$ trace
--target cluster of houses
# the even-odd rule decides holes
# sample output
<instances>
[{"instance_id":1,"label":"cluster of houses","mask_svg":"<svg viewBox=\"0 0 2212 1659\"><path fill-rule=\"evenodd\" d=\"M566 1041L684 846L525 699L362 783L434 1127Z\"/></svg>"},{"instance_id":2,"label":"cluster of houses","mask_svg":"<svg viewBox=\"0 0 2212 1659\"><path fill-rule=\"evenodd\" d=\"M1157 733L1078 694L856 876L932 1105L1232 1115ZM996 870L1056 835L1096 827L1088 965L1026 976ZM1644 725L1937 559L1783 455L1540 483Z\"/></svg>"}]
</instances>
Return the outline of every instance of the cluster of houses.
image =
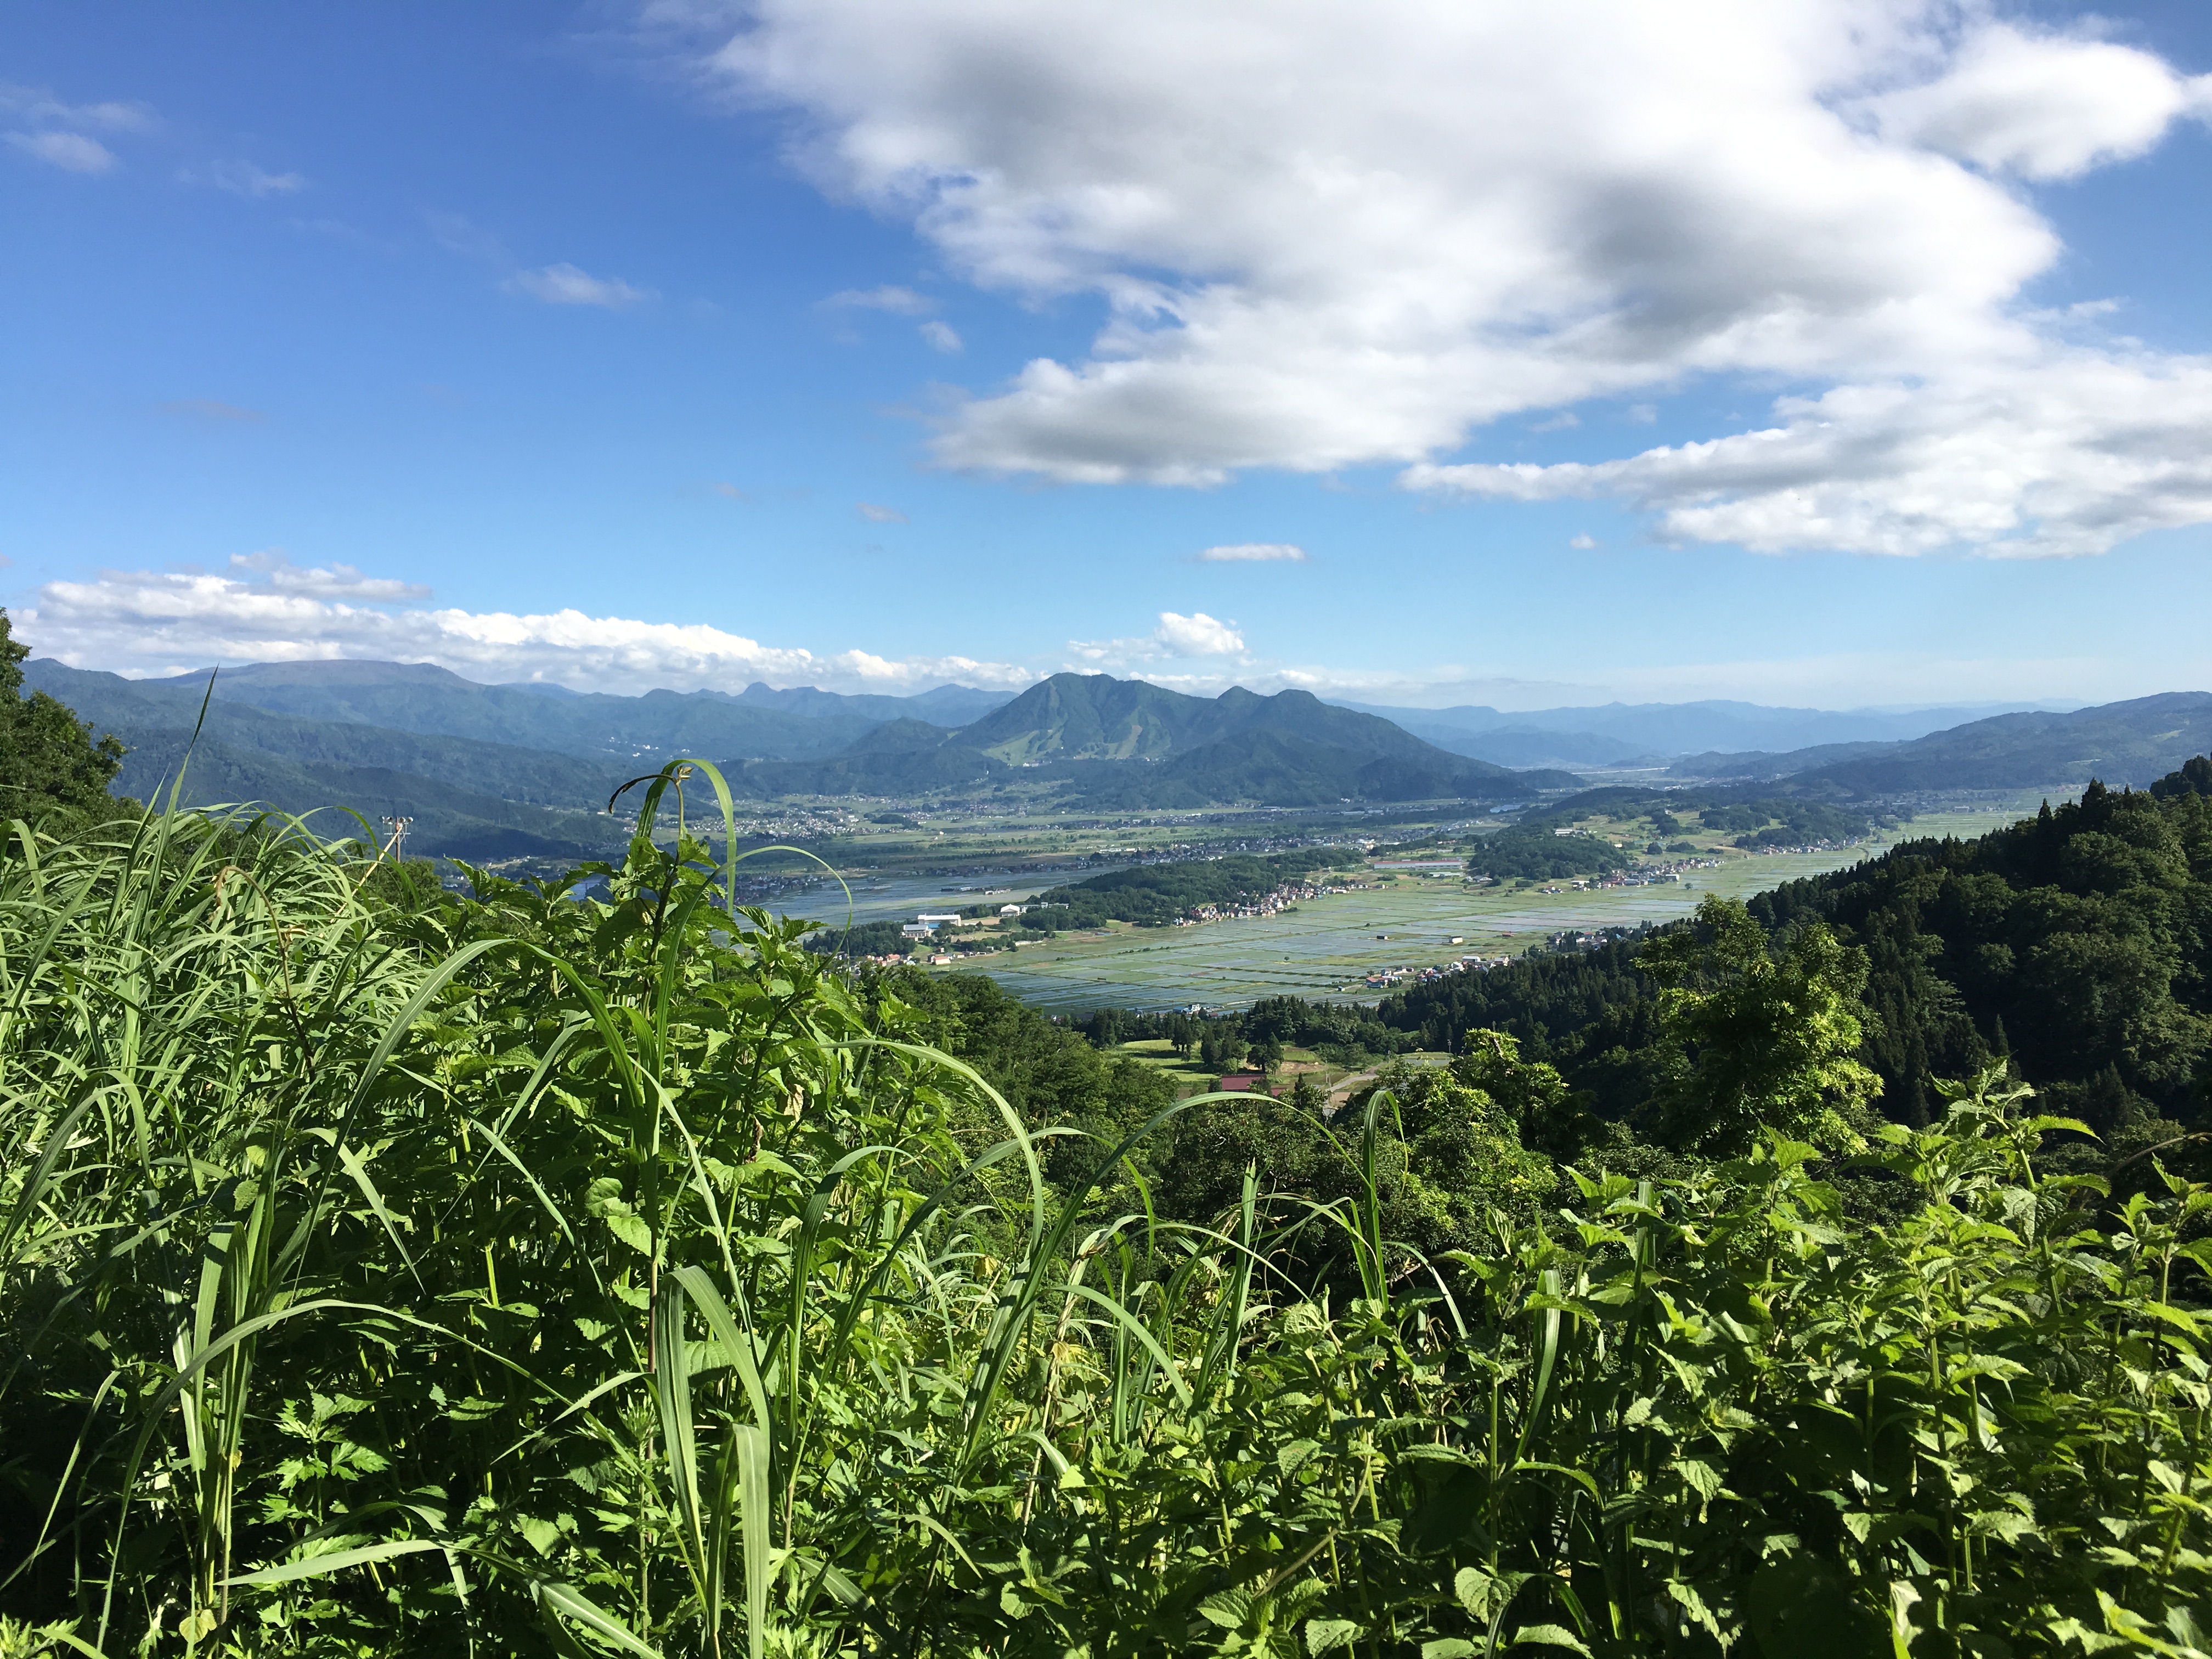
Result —
<instances>
[{"instance_id":1,"label":"cluster of houses","mask_svg":"<svg viewBox=\"0 0 2212 1659\"><path fill-rule=\"evenodd\" d=\"M1300 901L1353 890L1351 887L1334 884L1322 885L1294 884L1279 888L1261 898L1242 905L1199 905L1176 919L1173 926L1188 927L1234 918L1273 916Z\"/></svg>"},{"instance_id":2,"label":"cluster of houses","mask_svg":"<svg viewBox=\"0 0 2212 1659\"><path fill-rule=\"evenodd\" d=\"M1364 976L1361 983L1368 989L1384 989L1405 984L1429 983L1467 972L1482 972L1510 964L1511 958L1504 956L1486 957L1471 954L1450 962L1419 968L1402 966L1377 969Z\"/></svg>"},{"instance_id":3,"label":"cluster of houses","mask_svg":"<svg viewBox=\"0 0 2212 1659\"><path fill-rule=\"evenodd\" d=\"M1550 894L1594 890L1672 884L1680 883L1690 871L1719 868L1723 861L1719 857L1702 857L1680 860L1663 864L1648 864L1599 876L1547 885L1542 890Z\"/></svg>"}]
</instances>

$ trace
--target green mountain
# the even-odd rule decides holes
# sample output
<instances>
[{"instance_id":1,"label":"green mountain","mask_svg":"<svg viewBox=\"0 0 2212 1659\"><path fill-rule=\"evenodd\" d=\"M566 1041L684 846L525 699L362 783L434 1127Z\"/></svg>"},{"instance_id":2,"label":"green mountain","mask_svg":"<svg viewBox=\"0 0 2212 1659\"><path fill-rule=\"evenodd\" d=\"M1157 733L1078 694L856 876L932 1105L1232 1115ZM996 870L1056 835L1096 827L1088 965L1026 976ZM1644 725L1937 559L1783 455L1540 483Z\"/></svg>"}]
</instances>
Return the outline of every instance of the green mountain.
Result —
<instances>
[{"instance_id":1,"label":"green mountain","mask_svg":"<svg viewBox=\"0 0 2212 1659\"><path fill-rule=\"evenodd\" d=\"M1059 675L959 728L898 714L902 703L971 708L990 695L948 687L919 699L842 699L809 690L784 708L710 693L627 697L477 684L434 667L376 663L264 664L217 676L185 791L193 804L252 799L296 812L331 805L415 817L411 848L473 860L516 855L574 856L611 845L614 823L597 813L620 782L678 752L719 757L736 790L756 799L799 794L908 796L1023 787L1083 808L1193 807L1237 802L1291 806L1480 797L1574 786L1569 773L1521 773L1440 750L1376 716L1326 705L1302 690L1263 696L1239 688L1208 700L1106 676ZM42 659L26 664L26 678L130 748L118 787L144 799L160 792L185 752L208 687L204 673L137 682Z\"/></svg>"},{"instance_id":2,"label":"green mountain","mask_svg":"<svg viewBox=\"0 0 2212 1659\"><path fill-rule=\"evenodd\" d=\"M801 712L709 692L652 691L639 696L593 694L549 695L549 687L481 685L431 665L349 661L256 664L222 671L216 677L216 701L319 720L348 722L422 734L463 738L586 757L637 758L681 754L787 758L823 757L837 752L889 715L817 703ZM196 699L207 683L205 670L150 684L191 692ZM900 699L849 700L896 704Z\"/></svg>"},{"instance_id":3,"label":"green mountain","mask_svg":"<svg viewBox=\"0 0 2212 1659\"><path fill-rule=\"evenodd\" d=\"M1140 682L1070 673L1054 676L963 728L950 730L907 720L880 726L824 763L761 762L735 769L741 786L750 793L911 793L941 788L1057 787L1066 805L1103 810L1192 807L1238 801L1290 807L1467 797L1573 787L1580 781L1563 772L1518 772L1441 750L1378 717L1332 706L1299 690L1263 696L1238 687L1207 700Z\"/></svg>"},{"instance_id":4,"label":"green mountain","mask_svg":"<svg viewBox=\"0 0 2212 1659\"><path fill-rule=\"evenodd\" d=\"M1780 779L1786 792L1851 799L1950 788L1998 788L2085 782L2094 775L2112 785L2144 786L2212 744L2212 692L2175 692L2060 714L2036 712L2006 714L1899 744L1828 745L1774 755L1701 756L1675 769L1685 775Z\"/></svg>"},{"instance_id":5,"label":"green mountain","mask_svg":"<svg viewBox=\"0 0 2212 1659\"><path fill-rule=\"evenodd\" d=\"M412 816L410 849L477 860L525 854L551 857L593 855L620 845L617 823L601 812L608 794L636 769L629 761L592 760L503 744L277 714L221 698L209 703L201 724L202 690L170 681L136 681L37 659L23 665L26 683L69 705L99 733L116 735L128 749L115 789L142 799L164 798L200 722L182 799L193 805L254 800L292 813L350 806L374 823L384 814ZM341 818L318 821L330 835L347 832Z\"/></svg>"},{"instance_id":6,"label":"green mountain","mask_svg":"<svg viewBox=\"0 0 2212 1659\"><path fill-rule=\"evenodd\" d=\"M809 687L775 689L756 681L734 700L741 703L814 717L854 716L889 721L909 718L952 728L975 720L1009 701L1011 695L949 684L912 696L832 693Z\"/></svg>"},{"instance_id":7,"label":"green mountain","mask_svg":"<svg viewBox=\"0 0 2212 1659\"><path fill-rule=\"evenodd\" d=\"M1140 681L1117 680L1109 676L1062 673L1042 682L959 732L960 741L1012 765L1063 760L1164 760L1209 745L1265 732L1361 754L1370 758L1396 757L1433 766L1473 767L1467 775L1504 776L1507 769L1446 754L1381 717L1331 705L1303 690L1286 690L1266 697L1237 686L1212 699L1188 696Z\"/></svg>"},{"instance_id":8,"label":"green mountain","mask_svg":"<svg viewBox=\"0 0 2212 1659\"><path fill-rule=\"evenodd\" d=\"M196 746L188 727L135 729L117 790L145 799L167 800L168 786L191 751L180 800L194 806L248 801L306 817L311 829L325 837L389 835L384 817L409 817L407 850L410 855L437 855L479 863L514 857L579 860L619 854L626 827L622 821L580 806L562 811L487 794L448 780L381 768L294 762L202 734Z\"/></svg>"}]
</instances>

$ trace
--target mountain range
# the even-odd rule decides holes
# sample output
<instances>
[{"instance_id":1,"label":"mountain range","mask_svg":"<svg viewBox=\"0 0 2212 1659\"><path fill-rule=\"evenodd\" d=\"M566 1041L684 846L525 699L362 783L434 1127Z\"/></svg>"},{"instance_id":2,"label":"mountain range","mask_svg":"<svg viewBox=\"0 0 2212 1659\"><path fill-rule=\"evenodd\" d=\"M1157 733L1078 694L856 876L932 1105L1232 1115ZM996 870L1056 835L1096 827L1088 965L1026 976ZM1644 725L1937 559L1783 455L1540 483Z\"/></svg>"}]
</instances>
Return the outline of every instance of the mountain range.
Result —
<instances>
[{"instance_id":1,"label":"mountain range","mask_svg":"<svg viewBox=\"0 0 2212 1659\"><path fill-rule=\"evenodd\" d=\"M1978 720L1905 742L1829 744L1781 753L1705 754L1678 761L1671 769L1675 777L1783 782L1787 793L1855 799L1956 788L2006 788L2083 783L2096 776L2112 787L2142 787L2212 748L2212 692L2175 692L2063 713L2017 712Z\"/></svg>"},{"instance_id":2,"label":"mountain range","mask_svg":"<svg viewBox=\"0 0 2212 1659\"><path fill-rule=\"evenodd\" d=\"M130 748L118 789L151 799L173 774L198 727L185 798L197 802L252 799L296 812L343 802L368 817L411 816L415 847L477 860L510 856L575 857L605 850L618 832L600 808L622 781L681 753L717 759L738 793L761 800L791 795L909 796L951 790L988 793L1018 787L1082 807L1179 807L1244 802L1289 806L1523 794L1578 782L1566 772L1521 773L1439 750L1377 716L1328 705L1301 690L1262 696L1239 687L1210 700L1106 676L1056 675L1013 698L953 685L908 698L750 687L744 694L653 692L635 698L534 685L483 686L431 665L356 662L266 664L209 674L135 681L36 658L24 665L27 685L52 694Z\"/></svg>"},{"instance_id":3,"label":"mountain range","mask_svg":"<svg viewBox=\"0 0 2212 1659\"><path fill-rule=\"evenodd\" d=\"M2001 704L1838 711L1764 706L1726 699L1672 704L1615 704L1508 712L1478 705L1424 710L1337 702L1389 719L1414 735L1449 751L1510 766L1625 767L1685 755L1790 752L1818 745L1902 741L2030 705Z\"/></svg>"},{"instance_id":4,"label":"mountain range","mask_svg":"<svg viewBox=\"0 0 2212 1659\"><path fill-rule=\"evenodd\" d=\"M1478 708L1383 712L1289 690L1266 696L1237 687L1211 699L1104 675L1057 674L1015 696L949 684L916 696L851 696L805 688L613 696L539 684L483 685L428 665L351 662L263 664L207 674L135 681L36 658L24 665L27 686L50 692L130 748L118 789L149 799L174 775L208 702L189 775L189 801L258 800L289 811L347 806L368 817L411 817L414 847L471 859L596 856L617 843L622 831L604 805L620 784L680 753L715 758L744 798L1020 794L1077 810L1133 810L1250 804L1291 807L1446 799L1496 802L1578 787L1582 780L1558 766L1515 769L1483 754L1615 765L1627 749L1679 781L1816 799L1853 800L1953 788L2148 783L2212 746L2212 693L2173 693L2069 713L2014 710L1905 738L1871 736L1962 712L1942 708L1832 714L1738 703L1625 705L1511 714ZM1804 745L1683 752L1662 745L1686 736L1750 732L1820 737Z\"/></svg>"},{"instance_id":5,"label":"mountain range","mask_svg":"<svg viewBox=\"0 0 2212 1659\"><path fill-rule=\"evenodd\" d=\"M1105 675L1053 675L966 726L951 730L912 719L888 723L823 762L753 762L732 776L733 786L763 796L807 793L902 794L943 787L1058 787L1068 805L1102 809L1181 808L1239 801L1286 807L1482 797L1573 787L1579 780L1562 771L1522 773L1443 751L1377 716L1332 706L1300 690L1265 696L1235 687L1210 700Z\"/></svg>"}]
</instances>

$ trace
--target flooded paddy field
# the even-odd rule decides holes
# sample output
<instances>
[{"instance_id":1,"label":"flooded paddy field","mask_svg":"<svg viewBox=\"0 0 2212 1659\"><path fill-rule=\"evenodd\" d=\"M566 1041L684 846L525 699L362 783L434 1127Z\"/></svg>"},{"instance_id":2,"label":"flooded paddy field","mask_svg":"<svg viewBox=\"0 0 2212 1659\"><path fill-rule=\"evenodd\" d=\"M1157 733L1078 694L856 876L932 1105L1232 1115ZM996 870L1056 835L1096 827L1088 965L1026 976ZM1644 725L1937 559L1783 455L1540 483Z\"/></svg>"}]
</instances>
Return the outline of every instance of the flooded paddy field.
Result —
<instances>
[{"instance_id":1,"label":"flooded paddy field","mask_svg":"<svg viewBox=\"0 0 2212 1659\"><path fill-rule=\"evenodd\" d=\"M1518 957L1554 933L1665 922L1687 915L1710 893L1743 898L1795 879L1861 863L1887 850L1885 841L1830 851L1754 855L1730 854L1718 868L1692 871L1684 884L1576 891L1500 890L1439 880L1307 899L1287 913L1177 928L1124 928L1059 939L963 962L956 971L984 972L1033 1006L1063 1012L1111 1006L1145 1010L1186 1006L1237 1006L1271 995L1372 1002L1386 993L1363 981L1378 970L1419 970L1472 955ZM1982 835L2033 809L2033 799L1992 808L1923 815L1901 833L1905 837Z\"/></svg>"}]
</instances>

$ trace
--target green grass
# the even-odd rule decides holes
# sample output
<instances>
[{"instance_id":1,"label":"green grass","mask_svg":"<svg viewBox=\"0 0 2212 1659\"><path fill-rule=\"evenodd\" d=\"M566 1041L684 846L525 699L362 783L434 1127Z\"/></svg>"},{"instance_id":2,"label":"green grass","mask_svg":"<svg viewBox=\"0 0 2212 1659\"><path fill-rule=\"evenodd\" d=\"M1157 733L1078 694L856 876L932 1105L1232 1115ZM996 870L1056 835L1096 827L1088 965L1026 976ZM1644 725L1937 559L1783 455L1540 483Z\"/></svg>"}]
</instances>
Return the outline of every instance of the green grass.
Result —
<instances>
[{"instance_id":1,"label":"green grass","mask_svg":"<svg viewBox=\"0 0 2212 1659\"><path fill-rule=\"evenodd\" d=\"M490 881L467 903L434 903L281 823L156 817L121 838L57 844L19 826L0 868L0 1651L222 1655L1303 1656L1948 1654L2205 1653L2196 1611L2212 1592L2198 1189L2111 1210L2031 1160L2045 1130L1994 1078L1960 1093L1946 1123L1881 1147L1905 1201L1881 1224L1845 1214L1808 1148L1770 1137L1746 1158L1664 1182L1602 1176L1565 1186L1569 1211L1498 1210L1464 1259L1425 1263L1386 1228L1413 1189L1396 1103L1378 1092L1322 1135L1326 1184L1275 1194L1253 1164L1238 1200L1203 1221L1158 1216L1143 1176L1279 1109L1201 1097L1091 1140L1021 1116L968 1067L914 1041L908 1015L798 949L796 927L727 907L724 876L701 844L635 842L604 903ZM1511 1137L1513 1124L1454 1073L1455 1111Z\"/></svg>"}]
</instances>

